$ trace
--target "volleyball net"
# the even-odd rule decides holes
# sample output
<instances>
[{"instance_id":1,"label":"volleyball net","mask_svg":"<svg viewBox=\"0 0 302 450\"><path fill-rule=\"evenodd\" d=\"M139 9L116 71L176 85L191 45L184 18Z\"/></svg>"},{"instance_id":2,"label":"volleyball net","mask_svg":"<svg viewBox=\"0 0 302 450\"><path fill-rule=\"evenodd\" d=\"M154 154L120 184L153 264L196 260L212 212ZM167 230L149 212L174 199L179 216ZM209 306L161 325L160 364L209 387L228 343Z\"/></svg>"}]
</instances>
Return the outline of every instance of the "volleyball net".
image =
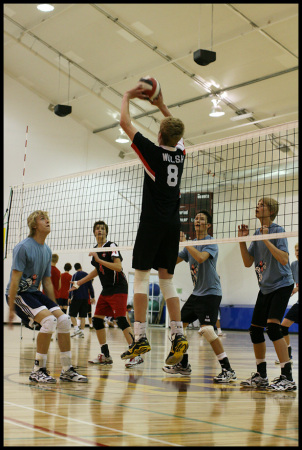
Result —
<instances>
[{"instance_id":1,"label":"volleyball net","mask_svg":"<svg viewBox=\"0 0 302 450\"><path fill-rule=\"evenodd\" d=\"M274 197L279 203L279 213L274 221L284 228L285 232L277 237L298 236L298 122L296 121L186 148L186 159L181 184L181 197L180 216L182 229L185 233L188 241L179 245L196 245L194 229L194 218L201 209L207 209L213 217L213 223L209 233L214 237L213 243L224 243L267 239L267 235L263 236L252 236L260 225L255 216L255 210L258 200L263 197ZM54 253L92 252L96 242L93 233L93 224L100 219L106 222L109 228L108 238L116 243L120 250L129 250L133 248L140 218L144 171L140 159L29 184L12 187L7 209L6 239L4 253L4 257L9 256L17 243L28 236L27 217L35 210L47 211L51 222L51 232L47 238L47 243ZM250 236L238 238L238 227L241 223L249 226Z\"/></svg>"}]
</instances>

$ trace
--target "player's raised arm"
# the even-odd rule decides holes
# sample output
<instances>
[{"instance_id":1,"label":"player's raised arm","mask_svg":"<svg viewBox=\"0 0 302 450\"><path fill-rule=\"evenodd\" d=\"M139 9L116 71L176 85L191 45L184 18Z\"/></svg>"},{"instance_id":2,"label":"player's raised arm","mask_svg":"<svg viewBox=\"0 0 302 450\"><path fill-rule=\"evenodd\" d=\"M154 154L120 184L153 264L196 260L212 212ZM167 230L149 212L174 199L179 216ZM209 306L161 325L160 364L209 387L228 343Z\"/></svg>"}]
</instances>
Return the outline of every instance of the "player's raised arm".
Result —
<instances>
[{"instance_id":1,"label":"player's raised arm","mask_svg":"<svg viewBox=\"0 0 302 450\"><path fill-rule=\"evenodd\" d=\"M133 141L134 136L138 131L132 124L130 115L129 106L130 99L137 98L146 99L148 98L143 92L144 89L138 84L136 87L130 90L126 91L124 95L122 100L121 111L120 125L121 127L132 141Z\"/></svg>"}]
</instances>

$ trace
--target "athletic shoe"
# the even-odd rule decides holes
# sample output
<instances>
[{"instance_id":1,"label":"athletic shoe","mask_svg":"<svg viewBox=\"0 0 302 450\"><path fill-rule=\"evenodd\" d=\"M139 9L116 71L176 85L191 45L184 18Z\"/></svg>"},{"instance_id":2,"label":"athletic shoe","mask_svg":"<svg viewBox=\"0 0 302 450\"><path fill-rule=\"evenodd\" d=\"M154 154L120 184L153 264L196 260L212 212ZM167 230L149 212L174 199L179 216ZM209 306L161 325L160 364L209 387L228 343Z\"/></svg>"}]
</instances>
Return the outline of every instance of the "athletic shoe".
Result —
<instances>
[{"instance_id":1,"label":"athletic shoe","mask_svg":"<svg viewBox=\"0 0 302 450\"><path fill-rule=\"evenodd\" d=\"M188 363L186 367L183 367L181 363L179 363L172 366L167 365L162 368L163 371L170 374L179 374L187 376L191 375L192 369L191 370L191 365Z\"/></svg>"},{"instance_id":2,"label":"athletic shoe","mask_svg":"<svg viewBox=\"0 0 302 450\"><path fill-rule=\"evenodd\" d=\"M32 381L43 383L50 383L52 384L57 382L57 380L56 379L49 375L49 373L46 368L42 368L37 371L33 371L29 377L29 380Z\"/></svg>"},{"instance_id":3,"label":"athletic shoe","mask_svg":"<svg viewBox=\"0 0 302 450\"><path fill-rule=\"evenodd\" d=\"M230 369L231 370L223 369L222 368L222 372L217 376L213 377L213 381L216 383L227 383L236 381L237 379L236 375L234 370Z\"/></svg>"},{"instance_id":4,"label":"athletic shoe","mask_svg":"<svg viewBox=\"0 0 302 450\"><path fill-rule=\"evenodd\" d=\"M60 380L64 381L75 382L83 383L87 383L88 381L87 377L82 375L78 374L72 366L67 370L66 371L62 371L60 376Z\"/></svg>"},{"instance_id":5,"label":"athletic shoe","mask_svg":"<svg viewBox=\"0 0 302 450\"><path fill-rule=\"evenodd\" d=\"M126 368L130 368L143 363L144 362L143 358L139 355L138 356L131 358L125 365Z\"/></svg>"},{"instance_id":6,"label":"athletic shoe","mask_svg":"<svg viewBox=\"0 0 302 450\"><path fill-rule=\"evenodd\" d=\"M166 359L165 363L168 365L174 365L178 363L182 360L183 356L183 355L187 350L189 346L187 341L183 334L177 334L171 342L172 342L170 353Z\"/></svg>"},{"instance_id":7,"label":"athletic shoe","mask_svg":"<svg viewBox=\"0 0 302 450\"><path fill-rule=\"evenodd\" d=\"M279 377L275 378L267 388L268 390L283 391L292 391L297 389L297 387L294 381L291 381L287 379L285 375L280 375Z\"/></svg>"},{"instance_id":8,"label":"athletic shoe","mask_svg":"<svg viewBox=\"0 0 302 450\"><path fill-rule=\"evenodd\" d=\"M198 335L199 333L202 337L202 327L201 326L199 330L198 331Z\"/></svg>"},{"instance_id":9,"label":"athletic shoe","mask_svg":"<svg viewBox=\"0 0 302 450\"><path fill-rule=\"evenodd\" d=\"M76 336L81 335L81 332L83 334L82 330L80 329L79 329L75 331L74 332L71 336L71 337L75 337Z\"/></svg>"},{"instance_id":10,"label":"athletic shoe","mask_svg":"<svg viewBox=\"0 0 302 450\"><path fill-rule=\"evenodd\" d=\"M220 332L216 335L218 335L218 337L226 337L226 334L222 332Z\"/></svg>"},{"instance_id":11,"label":"athletic shoe","mask_svg":"<svg viewBox=\"0 0 302 450\"><path fill-rule=\"evenodd\" d=\"M81 329L81 332L77 335L79 339L80 338L84 338L85 336L83 331Z\"/></svg>"},{"instance_id":12,"label":"athletic shoe","mask_svg":"<svg viewBox=\"0 0 302 450\"><path fill-rule=\"evenodd\" d=\"M250 374L252 375L251 378L241 382L240 385L240 386L244 387L261 388L266 388L269 384L268 378L266 377L261 377L259 373L258 372Z\"/></svg>"},{"instance_id":13,"label":"athletic shoe","mask_svg":"<svg viewBox=\"0 0 302 450\"><path fill-rule=\"evenodd\" d=\"M105 355L103 354L99 354L97 358L92 360L87 361L92 364L107 365L113 364L113 360L111 356L105 357Z\"/></svg>"},{"instance_id":14,"label":"athletic shoe","mask_svg":"<svg viewBox=\"0 0 302 450\"><path fill-rule=\"evenodd\" d=\"M275 364L278 365L280 364L280 361L279 360L275 360ZM293 363L293 358L291 357L289 361L292 365Z\"/></svg>"},{"instance_id":15,"label":"athletic shoe","mask_svg":"<svg viewBox=\"0 0 302 450\"><path fill-rule=\"evenodd\" d=\"M129 346L128 350L121 355L121 359L131 359L136 356L138 356L145 353L150 351L151 347L146 337L144 337L135 342L135 341Z\"/></svg>"}]
</instances>

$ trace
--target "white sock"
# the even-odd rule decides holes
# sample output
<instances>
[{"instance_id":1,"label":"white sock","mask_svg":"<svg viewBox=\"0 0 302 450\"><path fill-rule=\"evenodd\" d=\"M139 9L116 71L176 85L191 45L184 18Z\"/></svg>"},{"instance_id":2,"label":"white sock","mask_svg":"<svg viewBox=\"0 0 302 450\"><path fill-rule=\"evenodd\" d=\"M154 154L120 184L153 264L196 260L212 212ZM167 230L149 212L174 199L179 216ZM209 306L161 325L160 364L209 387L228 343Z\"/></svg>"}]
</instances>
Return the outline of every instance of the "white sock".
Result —
<instances>
[{"instance_id":1,"label":"white sock","mask_svg":"<svg viewBox=\"0 0 302 450\"><path fill-rule=\"evenodd\" d=\"M218 334L221 334L221 328L218 328L217 330Z\"/></svg>"},{"instance_id":2,"label":"white sock","mask_svg":"<svg viewBox=\"0 0 302 450\"><path fill-rule=\"evenodd\" d=\"M226 356L227 358L227 354L224 352L218 355L216 355L218 360L221 360L225 358Z\"/></svg>"},{"instance_id":3,"label":"white sock","mask_svg":"<svg viewBox=\"0 0 302 450\"><path fill-rule=\"evenodd\" d=\"M146 322L140 323L142 322L134 322L134 328L135 342L137 342L140 338L145 337L146 337Z\"/></svg>"},{"instance_id":4,"label":"white sock","mask_svg":"<svg viewBox=\"0 0 302 450\"><path fill-rule=\"evenodd\" d=\"M170 322L171 330L171 337L173 338L174 335L179 334L183 334L183 322L179 321L172 321Z\"/></svg>"},{"instance_id":5,"label":"white sock","mask_svg":"<svg viewBox=\"0 0 302 450\"><path fill-rule=\"evenodd\" d=\"M68 370L71 366L71 351L68 351L64 352L60 352L60 358L63 371L64 371Z\"/></svg>"},{"instance_id":6,"label":"white sock","mask_svg":"<svg viewBox=\"0 0 302 450\"><path fill-rule=\"evenodd\" d=\"M34 371L37 371L42 368L46 368L47 356L47 354L44 354L36 353L35 358Z\"/></svg>"}]
</instances>

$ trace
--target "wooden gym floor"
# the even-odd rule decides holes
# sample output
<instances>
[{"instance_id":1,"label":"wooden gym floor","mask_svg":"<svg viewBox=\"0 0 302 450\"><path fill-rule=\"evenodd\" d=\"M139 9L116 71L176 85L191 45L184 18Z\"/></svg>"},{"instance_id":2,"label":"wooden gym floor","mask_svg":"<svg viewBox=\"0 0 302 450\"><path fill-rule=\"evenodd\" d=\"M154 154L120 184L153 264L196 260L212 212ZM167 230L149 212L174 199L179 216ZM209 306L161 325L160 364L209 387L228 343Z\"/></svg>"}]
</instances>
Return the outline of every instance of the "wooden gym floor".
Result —
<instances>
[{"instance_id":1,"label":"wooden gym floor","mask_svg":"<svg viewBox=\"0 0 302 450\"><path fill-rule=\"evenodd\" d=\"M120 329L107 329L109 346L114 362L112 366L102 366L88 365L87 360L100 352L95 332L85 327L85 339L72 338L73 364L78 367L79 372L88 376L89 384L59 382L61 367L56 339L51 343L48 360L48 369L58 380L56 385L43 386L30 383L28 377L31 371L35 354L35 343L32 331L23 327L23 339L20 341L20 327L15 325L11 331L4 325L4 446L28 447L43 446L135 446L156 447L161 446L242 447L267 446L298 447L298 392L272 392L257 390L242 390L239 385L241 380L249 377L255 369L254 355L248 332L226 331L226 337L222 338L225 349L239 381L227 385L213 384L212 377L220 372L220 367L208 343L203 341L195 330L188 330L187 334L190 346L189 357L192 368L192 376L168 375L161 370L170 347L167 330L163 328L148 328L148 337L153 350L144 356L145 363L134 369L126 369L119 355L127 348ZM266 338L268 375L270 381L280 374L280 368L275 363L275 354L272 343ZM298 335L291 335L294 359L293 370L294 380L298 383Z\"/></svg>"}]
</instances>

